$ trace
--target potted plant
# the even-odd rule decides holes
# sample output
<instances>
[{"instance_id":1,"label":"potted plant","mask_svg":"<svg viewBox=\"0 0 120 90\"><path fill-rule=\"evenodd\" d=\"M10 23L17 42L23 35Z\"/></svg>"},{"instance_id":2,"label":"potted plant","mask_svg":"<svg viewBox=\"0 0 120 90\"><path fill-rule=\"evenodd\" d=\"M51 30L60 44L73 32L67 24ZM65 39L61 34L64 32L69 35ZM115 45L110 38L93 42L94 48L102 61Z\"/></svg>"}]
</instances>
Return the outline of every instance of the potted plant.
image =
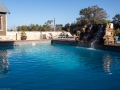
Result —
<instances>
[{"instance_id":1,"label":"potted plant","mask_svg":"<svg viewBox=\"0 0 120 90\"><path fill-rule=\"evenodd\" d=\"M114 33L115 43L117 43L119 36L118 37L119 33L119 30L114 30Z\"/></svg>"},{"instance_id":2,"label":"potted plant","mask_svg":"<svg viewBox=\"0 0 120 90\"><path fill-rule=\"evenodd\" d=\"M26 34L24 30L21 30L21 40L26 40L27 38Z\"/></svg>"}]
</instances>

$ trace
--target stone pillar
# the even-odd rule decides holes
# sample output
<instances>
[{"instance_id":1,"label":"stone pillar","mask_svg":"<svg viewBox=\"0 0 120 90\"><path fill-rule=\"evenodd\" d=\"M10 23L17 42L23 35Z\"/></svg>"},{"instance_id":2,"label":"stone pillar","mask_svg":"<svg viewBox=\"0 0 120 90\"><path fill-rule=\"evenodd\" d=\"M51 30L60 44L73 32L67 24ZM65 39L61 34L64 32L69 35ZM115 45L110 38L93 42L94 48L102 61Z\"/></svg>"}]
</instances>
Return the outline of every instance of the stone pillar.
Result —
<instances>
[{"instance_id":1,"label":"stone pillar","mask_svg":"<svg viewBox=\"0 0 120 90\"><path fill-rule=\"evenodd\" d=\"M16 38L17 40L21 40L21 34L20 33L16 33Z\"/></svg>"},{"instance_id":2,"label":"stone pillar","mask_svg":"<svg viewBox=\"0 0 120 90\"><path fill-rule=\"evenodd\" d=\"M104 42L105 45L114 45L114 36L113 23L109 23L111 24L107 24L106 27L105 35L104 35L103 39L105 39Z\"/></svg>"}]
</instances>

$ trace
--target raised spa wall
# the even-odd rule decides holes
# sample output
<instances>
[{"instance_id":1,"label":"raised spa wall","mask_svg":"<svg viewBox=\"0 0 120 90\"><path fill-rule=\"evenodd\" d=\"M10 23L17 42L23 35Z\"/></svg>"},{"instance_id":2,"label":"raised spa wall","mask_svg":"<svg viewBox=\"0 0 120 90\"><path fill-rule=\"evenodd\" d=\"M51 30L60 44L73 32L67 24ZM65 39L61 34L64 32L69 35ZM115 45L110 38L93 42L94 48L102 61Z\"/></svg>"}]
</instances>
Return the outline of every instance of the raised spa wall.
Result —
<instances>
[{"instance_id":1,"label":"raised spa wall","mask_svg":"<svg viewBox=\"0 0 120 90\"><path fill-rule=\"evenodd\" d=\"M51 43L51 40L46 40L48 39L44 40L27 40L13 41L0 41L0 47L2 47L6 46L4 47L9 46L13 46L11 47L17 46L26 45L30 45L35 46L37 44L50 43Z\"/></svg>"},{"instance_id":2,"label":"raised spa wall","mask_svg":"<svg viewBox=\"0 0 120 90\"><path fill-rule=\"evenodd\" d=\"M51 44L58 44L67 45L76 46L88 48L92 48L100 50L103 50L115 52L120 52L120 46L104 45L95 45L91 47L91 43L85 42L78 42L65 40L53 40L52 39Z\"/></svg>"}]
</instances>

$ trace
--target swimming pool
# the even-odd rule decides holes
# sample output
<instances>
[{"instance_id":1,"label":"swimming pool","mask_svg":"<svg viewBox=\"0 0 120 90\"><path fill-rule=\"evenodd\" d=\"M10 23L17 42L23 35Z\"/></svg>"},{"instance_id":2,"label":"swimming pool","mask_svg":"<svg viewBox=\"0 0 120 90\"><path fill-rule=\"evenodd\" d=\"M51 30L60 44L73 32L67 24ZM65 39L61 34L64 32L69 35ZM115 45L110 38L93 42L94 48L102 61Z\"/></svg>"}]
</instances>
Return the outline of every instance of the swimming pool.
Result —
<instances>
[{"instance_id":1,"label":"swimming pool","mask_svg":"<svg viewBox=\"0 0 120 90\"><path fill-rule=\"evenodd\" d=\"M0 47L0 89L15 90L119 90L120 88L120 53L111 52L99 50L97 50L89 48L83 48L79 47L62 45L56 44L51 45L50 43L40 43L42 44L36 43L38 44L33 44L17 46L13 47Z\"/></svg>"}]
</instances>

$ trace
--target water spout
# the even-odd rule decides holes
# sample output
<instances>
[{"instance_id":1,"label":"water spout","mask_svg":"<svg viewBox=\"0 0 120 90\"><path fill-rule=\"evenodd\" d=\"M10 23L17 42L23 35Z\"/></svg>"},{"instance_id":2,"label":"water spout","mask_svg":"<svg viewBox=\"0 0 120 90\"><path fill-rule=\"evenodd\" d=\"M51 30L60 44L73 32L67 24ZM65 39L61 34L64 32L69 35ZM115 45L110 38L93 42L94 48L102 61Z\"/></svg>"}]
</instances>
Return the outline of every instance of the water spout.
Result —
<instances>
[{"instance_id":1,"label":"water spout","mask_svg":"<svg viewBox=\"0 0 120 90\"><path fill-rule=\"evenodd\" d=\"M93 47L94 49L94 42L94 41L90 43L92 44L90 44L92 49Z\"/></svg>"},{"instance_id":2,"label":"water spout","mask_svg":"<svg viewBox=\"0 0 120 90\"><path fill-rule=\"evenodd\" d=\"M35 46L35 43L33 41L32 46Z\"/></svg>"}]
</instances>

